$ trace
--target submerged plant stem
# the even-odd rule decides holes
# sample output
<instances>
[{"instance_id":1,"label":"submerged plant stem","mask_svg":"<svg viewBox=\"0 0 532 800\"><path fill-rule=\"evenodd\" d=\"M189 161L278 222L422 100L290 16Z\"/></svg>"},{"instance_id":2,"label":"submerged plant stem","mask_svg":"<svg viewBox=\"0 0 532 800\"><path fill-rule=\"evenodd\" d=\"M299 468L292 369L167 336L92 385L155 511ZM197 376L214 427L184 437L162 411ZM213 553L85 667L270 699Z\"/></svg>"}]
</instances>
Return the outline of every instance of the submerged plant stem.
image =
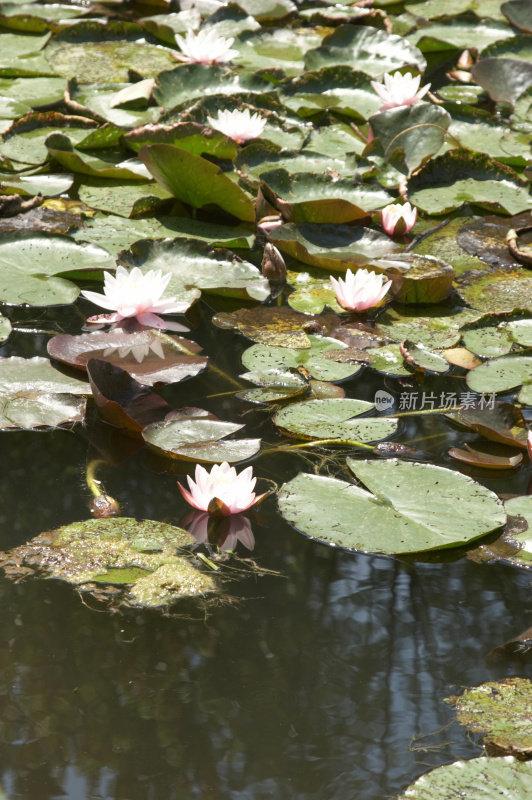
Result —
<instances>
[{"instance_id":1,"label":"submerged plant stem","mask_svg":"<svg viewBox=\"0 0 532 800\"><path fill-rule=\"evenodd\" d=\"M103 488L101 482L96 477L96 472L98 467L106 463L104 459L94 459L87 464L86 473L86 483L92 494L97 498L104 494Z\"/></svg>"},{"instance_id":2,"label":"submerged plant stem","mask_svg":"<svg viewBox=\"0 0 532 800\"><path fill-rule=\"evenodd\" d=\"M373 451L375 448L373 446L353 440L332 438L330 439L318 439L311 441L293 445L280 445L264 451L264 454L269 454L277 452L289 452L293 450L322 446L331 444L357 447Z\"/></svg>"}]
</instances>

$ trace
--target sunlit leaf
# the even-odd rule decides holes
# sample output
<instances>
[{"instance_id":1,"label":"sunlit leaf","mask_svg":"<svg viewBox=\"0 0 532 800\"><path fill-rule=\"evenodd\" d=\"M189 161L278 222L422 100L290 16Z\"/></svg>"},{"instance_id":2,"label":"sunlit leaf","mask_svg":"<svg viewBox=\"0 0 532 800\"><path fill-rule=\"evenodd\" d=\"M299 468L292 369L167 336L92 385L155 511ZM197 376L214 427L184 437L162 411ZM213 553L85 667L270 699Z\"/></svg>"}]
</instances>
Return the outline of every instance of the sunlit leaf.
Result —
<instances>
[{"instance_id":1,"label":"sunlit leaf","mask_svg":"<svg viewBox=\"0 0 532 800\"><path fill-rule=\"evenodd\" d=\"M374 411L374 405L365 401L333 398L334 399L317 399L293 404L277 412L273 419L274 424L284 433L302 439L338 439L366 443L379 441L393 435L397 429L397 420L391 417L381 418L369 417L360 419L359 415Z\"/></svg>"}]
</instances>

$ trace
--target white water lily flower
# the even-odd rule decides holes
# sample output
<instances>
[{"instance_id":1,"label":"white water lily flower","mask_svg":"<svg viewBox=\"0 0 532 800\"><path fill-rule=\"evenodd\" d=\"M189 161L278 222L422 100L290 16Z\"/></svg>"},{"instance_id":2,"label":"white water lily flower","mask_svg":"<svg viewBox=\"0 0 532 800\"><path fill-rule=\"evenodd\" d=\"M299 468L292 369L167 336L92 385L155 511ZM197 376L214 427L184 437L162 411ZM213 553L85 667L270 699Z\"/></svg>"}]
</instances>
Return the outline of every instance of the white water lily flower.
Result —
<instances>
[{"instance_id":1,"label":"white water lily flower","mask_svg":"<svg viewBox=\"0 0 532 800\"><path fill-rule=\"evenodd\" d=\"M238 54L238 50L230 48L235 38L227 39L217 33L214 27L199 30L196 34L189 29L184 37L178 34L174 35L182 53L173 53L178 60L190 63L199 63L208 65L228 62Z\"/></svg>"},{"instance_id":2,"label":"white water lily flower","mask_svg":"<svg viewBox=\"0 0 532 800\"><path fill-rule=\"evenodd\" d=\"M129 273L124 267L118 266L115 276L108 272L105 273L103 294L90 291L80 292L84 297L97 305L114 312L108 315L101 315L95 318L89 318L89 321L115 323L128 318L136 318L142 325L165 329L166 323L157 313L183 313L190 305L186 302L177 302L175 297L162 298L171 278L171 273L164 273L160 270L151 270L145 273L135 266Z\"/></svg>"},{"instance_id":3,"label":"white water lily flower","mask_svg":"<svg viewBox=\"0 0 532 800\"><path fill-rule=\"evenodd\" d=\"M360 312L376 306L383 298L391 286L391 281L385 282L385 276L365 269L360 269L353 273L349 268L345 274L345 280L341 278L337 279L331 276L330 281L335 291L338 303L347 310Z\"/></svg>"},{"instance_id":4,"label":"white water lily flower","mask_svg":"<svg viewBox=\"0 0 532 800\"><path fill-rule=\"evenodd\" d=\"M262 118L256 113L251 114L248 108L244 110L224 111L218 112L217 118L208 116L207 119L210 126L219 131L240 144L248 140L258 138L262 133L266 124L266 120Z\"/></svg>"},{"instance_id":5,"label":"white water lily flower","mask_svg":"<svg viewBox=\"0 0 532 800\"><path fill-rule=\"evenodd\" d=\"M195 482L187 475L190 492L178 482L178 487L185 500L196 509L207 512L212 501L217 499L215 513L220 516L227 516L244 511L256 504L266 496L265 494L257 496L253 491L256 481L253 475L252 467L248 467L239 474L226 462L213 465L210 473L202 466L196 464L195 475Z\"/></svg>"},{"instance_id":6,"label":"white water lily flower","mask_svg":"<svg viewBox=\"0 0 532 800\"><path fill-rule=\"evenodd\" d=\"M407 105L411 105L420 101L429 89L431 84L427 84L419 91L421 76L414 77L409 71L403 75L398 71L392 75L388 74L384 75L384 84L373 81L371 81L371 85L374 90L384 102L380 109L381 112L391 108Z\"/></svg>"}]
</instances>

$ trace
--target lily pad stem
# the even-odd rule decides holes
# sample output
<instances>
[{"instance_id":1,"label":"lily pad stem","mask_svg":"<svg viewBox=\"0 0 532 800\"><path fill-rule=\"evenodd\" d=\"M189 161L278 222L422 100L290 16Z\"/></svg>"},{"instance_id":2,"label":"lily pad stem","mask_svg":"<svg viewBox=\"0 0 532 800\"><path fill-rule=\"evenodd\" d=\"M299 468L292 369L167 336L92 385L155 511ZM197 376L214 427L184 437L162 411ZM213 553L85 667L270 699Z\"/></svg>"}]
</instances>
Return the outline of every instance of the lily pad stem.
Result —
<instances>
[{"instance_id":1,"label":"lily pad stem","mask_svg":"<svg viewBox=\"0 0 532 800\"><path fill-rule=\"evenodd\" d=\"M87 464L86 475L86 482L89 489L96 498L104 494L102 487L101 481L97 480L96 475L96 471L99 466L106 463L103 459L94 459Z\"/></svg>"},{"instance_id":2,"label":"lily pad stem","mask_svg":"<svg viewBox=\"0 0 532 800\"><path fill-rule=\"evenodd\" d=\"M329 439L320 439L293 445L280 445L264 451L265 454L270 454L274 452L288 452L294 450L314 447L332 444L356 447L373 451L375 446L368 445L357 441L345 439L331 438Z\"/></svg>"}]
</instances>

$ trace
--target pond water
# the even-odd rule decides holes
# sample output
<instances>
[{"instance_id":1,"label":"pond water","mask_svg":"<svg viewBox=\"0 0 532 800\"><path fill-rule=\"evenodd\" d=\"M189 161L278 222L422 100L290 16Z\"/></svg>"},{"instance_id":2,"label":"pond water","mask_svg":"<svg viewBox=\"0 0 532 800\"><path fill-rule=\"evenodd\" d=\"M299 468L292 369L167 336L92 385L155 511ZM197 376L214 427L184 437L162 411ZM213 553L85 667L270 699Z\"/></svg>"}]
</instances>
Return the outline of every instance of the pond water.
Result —
<instances>
[{"instance_id":1,"label":"pond water","mask_svg":"<svg viewBox=\"0 0 532 800\"><path fill-rule=\"evenodd\" d=\"M275 499L248 513L256 542L252 555L239 543L237 553L279 573L232 582L223 603L177 605L167 617L156 611L127 610L109 614L96 599L58 581L1 581L1 722L2 782L9 800L172 800L182 798L237 800L288 799L380 800L394 795L431 767L480 754L482 748L457 722L443 698L486 680L527 673L527 661L491 652L531 625L530 572L508 566L475 564L460 551L431 561L349 553L309 540L287 525L275 510ZM1 438L5 480L1 484L0 517L4 548L23 543L40 532L87 517L89 495L84 478L87 459L93 458L97 425L92 421L71 431L4 433ZM119 500L123 515L179 523L187 509L175 486L176 475L160 471L160 465L143 449L117 465L99 471L107 492ZM208 374L162 391L170 402L215 407L224 418L245 421L251 433L275 443L276 435L268 415L231 395L209 399L214 387L224 388ZM447 449L459 435L435 417L409 419L399 439L416 443L437 463L448 464ZM278 454L262 457L254 464L259 475L281 482L303 470L311 471L316 458ZM197 341L218 340L216 365L237 375L243 339L205 326L192 332ZM496 472L481 481L496 492L526 494L530 469L522 469L512 478ZM369 396L385 384L377 375L371 380L344 383L348 395ZM4 356L24 348L24 334L18 334L4 346ZM67 329L75 324L65 308L54 316ZM31 337L39 353L47 337Z\"/></svg>"}]
</instances>

